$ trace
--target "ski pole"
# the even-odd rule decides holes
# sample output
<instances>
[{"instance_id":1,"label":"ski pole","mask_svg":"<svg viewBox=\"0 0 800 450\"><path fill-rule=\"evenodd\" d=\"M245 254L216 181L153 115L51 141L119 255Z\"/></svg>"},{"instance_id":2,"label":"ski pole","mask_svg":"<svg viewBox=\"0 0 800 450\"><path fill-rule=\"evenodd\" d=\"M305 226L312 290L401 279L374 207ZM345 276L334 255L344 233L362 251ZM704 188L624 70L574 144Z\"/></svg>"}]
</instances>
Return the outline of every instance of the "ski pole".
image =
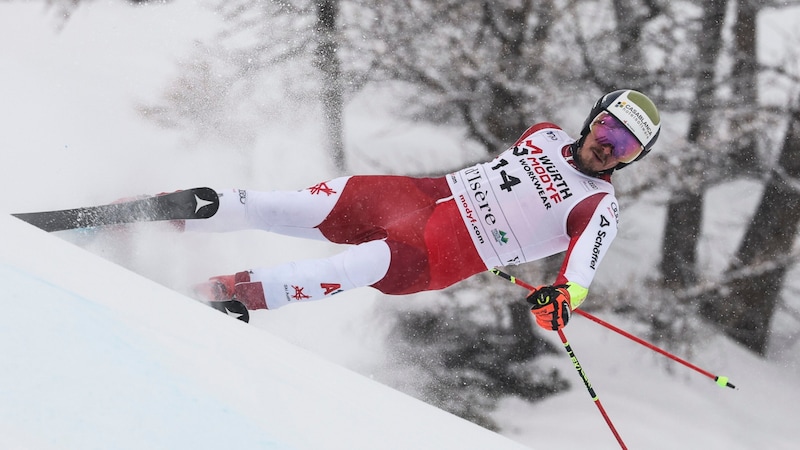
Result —
<instances>
[{"instance_id":1,"label":"ski pole","mask_svg":"<svg viewBox=\"0 0 800 450\"><path fill-rule=\"evenodd\" d=\"M712 379L720 386L736 389L734 385L728 381L728 377L715 375L656 346L621 329L590 314L580 310L575 311L587 318L640 344L696 371L703 375Z\"/></svg>"},{"instance_id":2,"label":"ski pole","mask_svg":"<svg viewBox=\"0 0 800 450\"><path fill-rule=\"evenodd\" d=\"M583 368L577 358L563 331L560 329L557 331L560 339L568 355L589 393L591 397L611 431L617 440L623 450L627 450L627 448L601 403L588 378ZM523 287L533 290L534 288L519 280L514 277L503 272L495 268L490 270L493 274L497 275Z\"/></svg>"},{"instance_id":3,"label":"ski pole","mask_svg":"<svg viewBox=\"0 0 800 450\"><path fill-rule=\"evenodd\" d=\"M736 388L731 382L730 384L728 377L715 375L652 344L590 314L580 309L575 309L574 312L640 344L677 362L696 371L701 374L714 380L716 384L722 387ZM490 270L490 272L531 291L536 288L520 280L515 277L495 268Z\"/></svg>"},{"instance_id":4,"label":"ski pole","mask_svg":"<svg viewBox=\"0 0 800 450\"><path fill-rule=\"evenodd\" d=\"M593 401L599 410L605 421L623 450L627 450L626 446L609 417L601 403L599 398L595 392L583 368L579 362L566 337L562 330L560 328L557 332L572 362L588 391Z\"/></svg>"}]
</instances>

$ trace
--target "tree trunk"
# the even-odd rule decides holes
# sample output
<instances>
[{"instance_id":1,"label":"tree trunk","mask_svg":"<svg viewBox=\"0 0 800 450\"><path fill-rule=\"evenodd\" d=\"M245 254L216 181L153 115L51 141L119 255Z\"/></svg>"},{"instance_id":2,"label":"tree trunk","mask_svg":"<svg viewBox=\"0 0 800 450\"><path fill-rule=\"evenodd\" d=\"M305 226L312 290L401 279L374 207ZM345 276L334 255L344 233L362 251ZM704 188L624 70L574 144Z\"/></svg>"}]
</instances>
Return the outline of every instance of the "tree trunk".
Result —
<instances>
[{"instance_id":1,"label":"tree trunk","mask_svg":"<svg viewBox=\"0 0 800 450\"><path fill-rule=\"evenodd\" d=\"M338 44L336 36L339 0L320 0L316 2L317 12L317 26L318 44L316 54L316 65L322 73L321 99L326 123L326 143L328 147L328 152L336 171L340 174L346 173L347 164L344 152L343 135L343 99L340 61L337 55Z\"/></svg>"},{"instance_id":2,"label":"tree trunk","mask_svg":"<svg viewBox=\"0 0 800 450\"><path fill-rule=\"evenodd\" d=\"M732 71L732 90L735 94L733 101L737 107L731 121L731 130L733 134L731 156L732 167L739 173L750 174L757 176L762 167L759 161L757 144L759 131L756 126L757 111L752 107L758 101L757 82L758 69L757 64L757 16L759 5L752 1L740 0L738 4L736 20L734 27L734 63Z\"/></svg>"},{"instance_id":3,"label":"tree trunk","mask_svg":"<svg viewBox=\"0 0 800 450\"><path fill-rule=\"evenodd\" d=\"M636 89L643 89L642 82L646 83L648 71L647 65L641 63L645 58L642 53L643 42L642 37L645 28L660 10L658 10L655 2L640 2L636 0L612 0L612 6L617 26L616 32L619 48L615 78L611 80L614 84L603 88L608 89L617 89L623 87L630 87Z\"/></svg>"},{"instance_id":4,"label":"tree trunk","mask_svg":"<svg viewBox=\"0 0 800 450\"><path fill-rule=\"evenodd\" d=\"M488 104L489 113L485 117L486 127L495 142L501 142L507 145L513 142L530 124L530 118L521 114L523 102L527 101L518 91L509 88L509 84L500 80L512 80L516 78L514 73L521 70L527 71L531 77L536 69L524 56L525 34L530 32L529 17L531 13L532 3L527 1L513 6L491 2L483 2L483 19L487 29L501 44L500 51L502 55L501 64L497 69L499 75L498 80L489 80L492 94ZM549 23L537 28L541 34L540 39L546 39L549 32ZM486 149L491 155L498 151L494 145Z\"/></svg>"},{"instance_id":5,"label":"tree trunk","mask_svg":"<svg viewBox=\"0 0 800 450\"><path fill-rule=\"evenodd\" d=\"M696 247L702 224L702 209L703 203L702 194L692 193L687 192L680 195L673 195L668 204L666 223L662 244L663 253L660 265L660 270L663 282L668 287L683 287L693 284L697 281L696 266Z\"/></svg>"},{"instance_id":6,"label":"tree trunk","mask_svg":"<svg viewBox=\"0 0 800 450\"><path fill-rule=\"evenodd\" d=\"M800 111L795 111L792 115L779 160L766 187L759 205L741 243L731 270L740 270L771 261L786 261L792 249L800 222L800 170ZM703 308L704 315L722 326L726 334L763 356L767 349L770 322L778 302L787 266L784 262L763 273L754 270L745 276L734 280L729 286L731 292L725 298L708 301Z\"/></svg>"},{"instance_id":7,"label":"tree trunk","mask_svg":"<svg viewBox=\"0 0 800 450\"><path fill-rule=\"evenodd\" d=\"M722 31L727 0L711 0L706 3L699 39L700 69L697 75L695 100L687 139L690 145L699 146L699 157L689 163L695 167L682 167L681 170L688 174L694 174L695 182L691 182L692 176L685 177L684 190L673 194L668 204L667 220L662 244L663 254L660 266L661 277L667 286L681 287L690 285L697 281L696 254L702 221L704 185L703 174L707 165L708 153L702 148L704 143L712 133L711 116L710 111L714 109L715 76L716 72L715 67L722 44Z\"/></svg>"}]
</instances>

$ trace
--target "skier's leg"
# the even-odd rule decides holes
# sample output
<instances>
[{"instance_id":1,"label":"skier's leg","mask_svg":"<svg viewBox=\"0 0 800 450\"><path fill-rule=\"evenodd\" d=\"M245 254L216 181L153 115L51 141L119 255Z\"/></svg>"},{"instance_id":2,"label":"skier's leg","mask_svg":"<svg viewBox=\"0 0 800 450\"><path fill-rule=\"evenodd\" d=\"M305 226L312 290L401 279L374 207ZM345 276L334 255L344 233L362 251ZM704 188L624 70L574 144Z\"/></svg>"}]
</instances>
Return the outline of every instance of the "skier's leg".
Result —
<instances>
[{"instance_id":1,"label":"skier's leg","mask_svg":"<svg viewBox=\"0 0 800 450\"><path fill-rule=\"evenodd\" d=\"M197 220L186 220L185 231L222 232L250 229L258 229L298 237L326 240L316 227L324 220L336 204L345 185L350 177L342 177L299 191L258 191L234 189L218 190L220 205L218 212L212 218Z\"/></svg>"},{"instance_id":2,"label":"skier's leg","mask_svg":"<svg viewBox=\"0 0 800 450\"><path fill-rule=\"evenodd\" d=\"M343 252L328 258L292 262L269 268L260 268L232 275L212 278L210 283L204 284L200 287L209 293L211 288L219 290L220 295L208 300L222 300L233 295L250 309L275 309L295 302L320 300L346 290L371 285L384 278L390 265L391 253L386 241L377 240L354 246Z\"/></svg>"}]
</instances>

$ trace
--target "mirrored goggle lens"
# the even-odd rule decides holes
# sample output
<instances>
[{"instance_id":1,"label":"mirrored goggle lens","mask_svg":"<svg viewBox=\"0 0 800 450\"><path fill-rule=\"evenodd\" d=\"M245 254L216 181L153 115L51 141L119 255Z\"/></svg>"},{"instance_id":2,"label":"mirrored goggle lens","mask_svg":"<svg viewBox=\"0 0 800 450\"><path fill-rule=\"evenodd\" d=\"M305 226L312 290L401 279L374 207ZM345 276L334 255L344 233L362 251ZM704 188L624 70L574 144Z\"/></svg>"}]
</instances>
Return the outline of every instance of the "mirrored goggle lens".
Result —
<instances>
[{"instance_id":1,"label":"mirrored goggle lens","mask_svg":"<svg viewBox=\"0 0 800 450\"><path fill-rule=\"evenodd\" d=\"M636 159L642 151L643 147L632 133L618 119L603 110L593 121L592 130L598 143L602 145L609 145L613 148L612 152L613 156L624 163L628 163Z\"/></svg>"}]
</instances>

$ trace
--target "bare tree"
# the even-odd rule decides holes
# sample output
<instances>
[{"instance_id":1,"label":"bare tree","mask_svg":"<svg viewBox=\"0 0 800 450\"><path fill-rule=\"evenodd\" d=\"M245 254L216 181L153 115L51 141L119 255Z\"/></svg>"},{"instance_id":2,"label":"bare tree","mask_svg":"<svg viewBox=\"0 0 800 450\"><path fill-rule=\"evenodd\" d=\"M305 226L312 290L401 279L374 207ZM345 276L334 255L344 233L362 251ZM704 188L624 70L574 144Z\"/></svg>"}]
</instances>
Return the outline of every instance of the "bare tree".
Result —
<instances>
[{"instance_id":1,"label":"bare tree","mask_svg":"<svg viewBox=\"0 0 800 450\"><path fill-rule=\"evenodd\" d=\"M291 73L292 85L284 94L283 101L306 102L320 102L325 120L325 140L335 172L343 173L346 169L343 134L344 83L338 52L340 46L338 29L339 0L301 0L284 2L238 0L217 3L216 10L228 25L212 41L198 43L196 53L184 63L180 76L171 82L161 102L139 107L142 114L164 126L190 128L201 138L218 137L242 147L253 145L258 122L270 114L268 105L276 93L264 91L265 80L277 73ZM230 114L231 111L247 111L239 115Z\"/></svg>"},{"instance_id":2,"label":"bare tree","mask_svg":"<svg viewBox=\"0 0 800 450\"><path fill-rule=\"evenodd\" d=\"M754 1L746 0L737 1L736 18L733 28L733 56L734 64L732 69L731 78L732 105L734 110L730 120L732 152L735 157L731 158L732 165L735 169L744 173L758 173L762 165L758 156L757 121L758 110L752 106L758 104L758 85L757 34L757 18L760 8Z\"/></svg>"},{"instance_id":3,"label":"bare tree","mask_svg":"<svg viewBox=\"0 0 800 450\"><path fill-rule=\"evenodd\" d=\"M339 45L337 33L337 22L339 7L339 0L316 0L316 13L317 23L315 28L317 33L316 65L322 74L321 98L326 124L326 144L328 148L328 152L336 170L340 174L345 174L347 166L344 148L343 132L343 110L344 106L341 64L337 52Z\"/></svg>"},{"instance_id":4,"label":"bare tree","mask_svg":"<svg viewBox=\"0 0 800 450\"><path fill-rule=\"evenodd\" d=\"M788 128L778 161L772 169L759 205L740 245L730 271L737 271L775 261L782 262L773 265L766 271L751 270L736 278L729 284L725 296L704 304L703 312L706 317L722 326L726 333L755 352L766 354L771 319L778 303L788 265L793 262L791 255L800 220L800 150L800 98L797 98L794 109L788 113Z\"/></svg>"},{"instance_id":5,"label":"bare tree","mask_svg":"<svg viewBox=\"0 0 800 450\"><path fill-rule=\"evenodd\" d=\"M696 252L701 227L704 193L708 181L702 175L708 167L713 148L709 145L713 135L713 127L711 113L715 110L716 70L718 60L723 44L722 32L727 4L727 0L709 0L703 3L703 16L697 40L698 44L699 68L696 74L694 102L690 114L690 123L687 135L687 146L698 147L700 151L690 150L685 153L691 158L683 159L684 173L694 174L694 178L682 184L682 189L673 192L668 204L666 226L662 245L663 253L660 268L663 279L667 285L686 286L693 284L697 281Z\"/></svg>"},{"instance_id":6,"label":"bare tree","mask_svg":"<svg viewBox=\"0 0 800 450\"><path fill-rule=\"evenodd\" d=\"M457 289L450 289L423 307L394 307L392 335L389 340L389 347L396 361L392 374L399 370L402 380L392 384L399 384L429 403L490 429L499 429L489 415L501 398L514 396L531 401L540 400L565 389L569 384L558 372L550 367L539 368L537 364L539 356L556 353L556 348L531 329L531 315L525 302L518 300L519 287L508 284L501 284L487 290L487 284L493 275L483 274L465 282ZM524 314L518 315L511 304L521 306Z\"/></svg>"},{"instance_id":7,"label":"bare tree","mask_svg":"<svg viewBox=\"0 0 800 450\"><path fill-rule=\"evenodd\" d=\"M402 81L414 86L417 92L407 110L418 117L437 122L457 121L465 126L470 136L492 154L506 147L537 118L547 117L550 110L548 84L540 75L552 66L551 56L542 51L549 45L559 9L552 0L497 1L475 0L443 0L382 2L374 0L365 0L375 18L365 24L364 34L373 38L367 49L372 65L371 80Z\"/></svg>"}]
</instances>

